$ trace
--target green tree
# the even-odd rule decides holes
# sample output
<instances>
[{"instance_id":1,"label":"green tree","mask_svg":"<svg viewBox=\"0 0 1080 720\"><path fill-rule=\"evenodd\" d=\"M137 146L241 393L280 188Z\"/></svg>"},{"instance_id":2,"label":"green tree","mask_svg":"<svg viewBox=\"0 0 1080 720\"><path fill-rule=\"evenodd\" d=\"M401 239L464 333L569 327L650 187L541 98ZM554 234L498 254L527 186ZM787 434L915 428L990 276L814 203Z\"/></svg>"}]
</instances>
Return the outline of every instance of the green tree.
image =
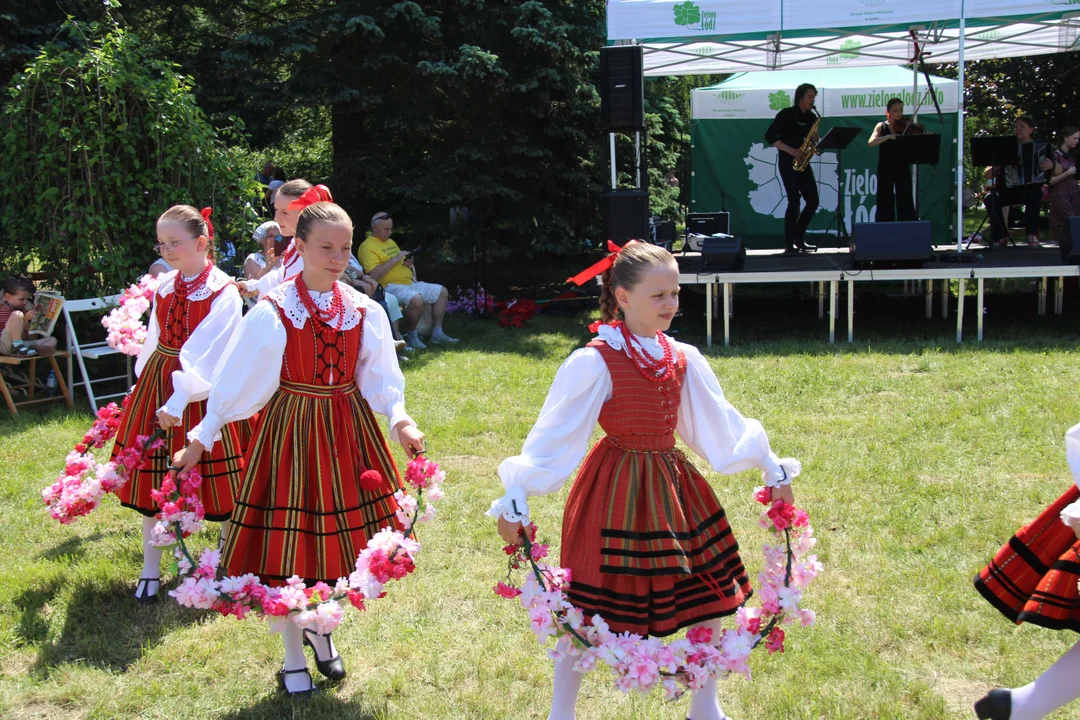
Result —
<instances>
[{"instance_id":1,"label":"green tree","mask_svg":"<svg viewBox=\"0 0 1080 720\"><path fill-rule=\"evenodd\" d=\"M238 143L241 139L235 130L223 137L212 128L193 99L191 79L176 73L170 64L153 58L133 36L109 23L85 25L70 21L62 27L62 43L47 45L27 68L10 81L0 121L0 149L6 161L0 171L0 265L19 270L32 265L52 275L59 287L71 296L93 297L128 284L153 262L154 220L170 205L184 203L214 207L219 242L246 234L245 204L252 196L254 182L225 142Z\"/></svg>"}]
</instances>

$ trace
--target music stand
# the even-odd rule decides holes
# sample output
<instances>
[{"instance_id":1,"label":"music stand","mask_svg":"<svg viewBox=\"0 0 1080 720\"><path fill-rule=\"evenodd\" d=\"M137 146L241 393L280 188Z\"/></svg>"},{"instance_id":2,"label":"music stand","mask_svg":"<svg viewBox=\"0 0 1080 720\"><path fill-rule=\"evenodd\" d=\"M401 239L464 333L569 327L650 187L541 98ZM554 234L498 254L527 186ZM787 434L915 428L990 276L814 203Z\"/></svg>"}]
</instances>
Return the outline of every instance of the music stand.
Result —
<instances>
[{"instance_id":1,"label":"music stand","mask_svg":"<svg viewBox=\"0 0 1080 720\"><path fill-rule=\"evenodd\" d=\"M862 132L861 128L849 126L836 126L827 131L816 146L817 151L833 150L837 151L837 208L833 220L837 221L838 225L837 235L838 243L837 247L841 247L845 240L849 246L851 239L844 222L844 204L841 190L844 180L842 160L842 150L849 146L852 140ZM828 233L833 221L825 228L824 234Z\"/></svg>"},{"instance_id":2,"label":"music stand","mask_svg":"<svg viewBox=\"0 0 1080 720\"><path fill-rule=\"evenodd\" d=\"M916 178L919 165L938 166L940 159L940 147L941 135L927 133L919 135L894 135L895 139L881 145L882 162L893 165L900 164L915 165ZM916 197L915 214L919 217L919 206L921 198Z\"/></svg>"},{"instance_id":3,"label":"music stand","mask_svg":"<svg viewBox=\"0 0 1080 720\"><path fill-rule=\"evenodd\" d=\"M977 167L1014 165L1017 161L1017 138L1011 135L1007 136L973 137L970 139L972 158L972 164ZM991 210L988 208L987 214L977 229L970 237L965 250L969 248L975 238L990 219ZM1006 222L1005 231L1009 242L1015 245ZM993 191L999 191L1003 188L997 186L997 178L995 178L995 185ZM987 248L993 248L993 242L987 243Z\"/></svg>"}]
</instances>

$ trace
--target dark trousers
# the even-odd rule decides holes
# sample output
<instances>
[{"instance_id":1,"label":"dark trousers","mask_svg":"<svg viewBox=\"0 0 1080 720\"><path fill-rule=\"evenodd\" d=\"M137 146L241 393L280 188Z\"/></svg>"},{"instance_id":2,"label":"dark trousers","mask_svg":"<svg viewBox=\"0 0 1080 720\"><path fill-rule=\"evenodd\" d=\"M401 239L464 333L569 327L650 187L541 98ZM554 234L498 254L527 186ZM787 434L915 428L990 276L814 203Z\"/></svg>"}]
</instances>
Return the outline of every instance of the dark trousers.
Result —
<instances>
[{"instance_id":1,"label":"dark trousers","mask_svg":"<svg viewBox=\"0 0 1080 720\"><path fill-rule=\"evenodd\" d=\"M1028 235L1036 235L1038 231L1039 214L1042 200L1042 184L1031 184L1011 188L997 187L988 192L984 202L990 220L992 240L997 241L1003 239L1008 235L1003 211L1005 206L1020 205L1025 206L1025 230Z\"/></svg>"},{"instance_id":2,"label":"dark trousers","mask_svg":"<svg viewBox=\"0 0 1080 720\"><path fill-rule=\"evenodd\" d=\"M877 180L878 184L877 198L876 221L880 222L905 221L912 221L917 219L912 193L911 166L906 164L898 166L879 166Z\"/></svg>"},{"instance_id":3,"label":"dark trousers","mask_svg":"<svg viewBox=\"0 0 1080 720\"><path fill-rule=\"evenodd\" d=\"M801 243L804 235L819 205L819 201L815 178L809 165L803 172L796 172L793 168L793 157L781 152L778 161L779 169L787 197L787 207L785 215L785 247L790 249ZM805 199L805 205L801 204Z\"/></svg>"}]
</instances>

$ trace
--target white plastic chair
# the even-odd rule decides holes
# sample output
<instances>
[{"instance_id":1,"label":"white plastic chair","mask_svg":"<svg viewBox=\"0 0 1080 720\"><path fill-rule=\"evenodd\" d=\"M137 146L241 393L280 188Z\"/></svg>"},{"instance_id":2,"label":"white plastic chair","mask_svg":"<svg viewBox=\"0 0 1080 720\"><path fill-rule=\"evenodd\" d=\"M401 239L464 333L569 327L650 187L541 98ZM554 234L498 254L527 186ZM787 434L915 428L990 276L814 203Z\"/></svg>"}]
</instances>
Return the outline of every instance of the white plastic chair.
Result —
<instances>
[{"instance_id":1,"label":"white plastic chair","mask_svg":"<svg viewBox=\"0 0 1080 720\"><path fill-rule=\"evenodd\" d=\"M98 409L98 401L111 399L124 396L133 384L131 356L126 356L126 374L99 378L90 378L85 360L98 360L108 356L120 354L118 350L111 347L104 341L83 344L79 341L74 330L71 314L82 312L107 310L117 305L121 294L106 297L66 301L62 310L66 325L68 348L78 363L83 380L77 384L73 380L73 367L69 357L68 364L68 385L73 395L76 385L84 385L92 409L96 413ZM122 392L99 396L95 395L93 385L125 378L126 384Z\"/></svg>"}]
</instances>

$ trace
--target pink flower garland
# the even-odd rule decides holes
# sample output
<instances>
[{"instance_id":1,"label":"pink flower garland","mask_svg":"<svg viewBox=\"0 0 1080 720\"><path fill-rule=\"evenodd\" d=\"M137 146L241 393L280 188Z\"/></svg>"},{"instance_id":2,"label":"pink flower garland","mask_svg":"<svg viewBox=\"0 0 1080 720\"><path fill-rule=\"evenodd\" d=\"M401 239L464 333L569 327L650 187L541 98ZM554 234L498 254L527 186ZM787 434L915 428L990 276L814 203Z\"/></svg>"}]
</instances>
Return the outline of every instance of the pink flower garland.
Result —
<instances>
[{"instance_id":1,"label":"pink flower garland","mask_svg":"<svg viewBox=\"0 0 1080 720\"><path fill-rule=\"evenodd\" d=\"M102 318L102 324L108 331L107 344L125 355L138 356L147 337L147 326L142 322L142 317L152 306L153 299L159 285L159 280L146 274L139 282L126 289L119 300L119 305L106 316Z\"/></svg>"},{"instance_id":2,"label":"pink flower garland","mask_svg":"<svg viewBox=\"0 0 1080 720\"><path fill-rule=\"evenodd\" d=\"M99 464L89 450L95 448L99 449L116 436L124 410L113 402L98 411L96 420L81 441L65 459L65 467L58 480L41 492L42 498L49 510L51 517L63 524L71 524L78 518L89 514L98 506L106 493L118 490L126 484L133 470L142 466L144 459L144 452L138 448L127 448L118 455L115 461ZM151 449L162 447L163 443L160 432L152 436L139 436L139 444L148 443ZM125 408L129 399L125 398L122 404Z\"/></svg>"},{"instance_id":3,"label":"pink flower garland","mask_svg":"<svg viewBox=\"0 0 1080 720\"><path fill-rule=\"evenodd\" d=\"M542 646L555 637L555 646L547 650L550 659L577 658L573 669L583 673L606 665L614 673L616 687L625 692L636 690L645 693L662 686L667 700L679 698L687 689L698 690L712 675L721 678L734 673L750 678L749 657L754 648L763 643L769 653L784 652L785 627L797 621L806 627L815 623L814 611L800 608L803 591L823 569L815 555L809 554L816 543L807 513L780 500L772 500L768 488L757 488L753 497L766 506L758 523L781 541L780 545L764 544L766 567L758 577L761 608L741 607L736 614L736 629L725 629L715 644L709 627L690 628L686 637L667 644L657 638L628 633L614 634L599 614L588 619L563 596L572 578L569 570L541 562L548 554L548 545L536 543L536 526L532 524L524 534L522 546L506 545L511 572L527 563L530 570L519 587L510 582L499 582L494 590L500 597L517 598L528 614L532 631Z\"/></svg>"},{"instance_id":4,"label":"pink flower garland","mask_svg":"<svg viewBox=\"0 0 1080 720\"><path fill-rule=\"evenodd\" d=\"M323 634L331 632L342 622L344 611L339 601L345 600L359 611L365 609L364 601L383 597L386 583L403 578L415 570L415 558L421 547L412 535L417 524L431 521L435 512L434 504L442 498L441 483L445 481L445 474L438 465L421 455L409 461L404 480L416 490L415 498L399 490L395 495L399 505L397 518L406 529L402 532L388 527L378 532L358 556L354 571L350 576L338 578L333 587L321 581L309 587L296 575L282 587L265 586L254 574L219 578L220 550L204 550L196 563L186 546L185 538L202 527L203 515L197 492L201 480L195 471L183 475L179 486L168 477L154 497L162 510L150 541L156 546L174 546L173 552L182 580L178 588L169 592L182 606L212 610L242 619L251 615L290 620L299 626ZM365 471L361 484L373 482L372 471Z\"/></svg>"}]
</instances>

